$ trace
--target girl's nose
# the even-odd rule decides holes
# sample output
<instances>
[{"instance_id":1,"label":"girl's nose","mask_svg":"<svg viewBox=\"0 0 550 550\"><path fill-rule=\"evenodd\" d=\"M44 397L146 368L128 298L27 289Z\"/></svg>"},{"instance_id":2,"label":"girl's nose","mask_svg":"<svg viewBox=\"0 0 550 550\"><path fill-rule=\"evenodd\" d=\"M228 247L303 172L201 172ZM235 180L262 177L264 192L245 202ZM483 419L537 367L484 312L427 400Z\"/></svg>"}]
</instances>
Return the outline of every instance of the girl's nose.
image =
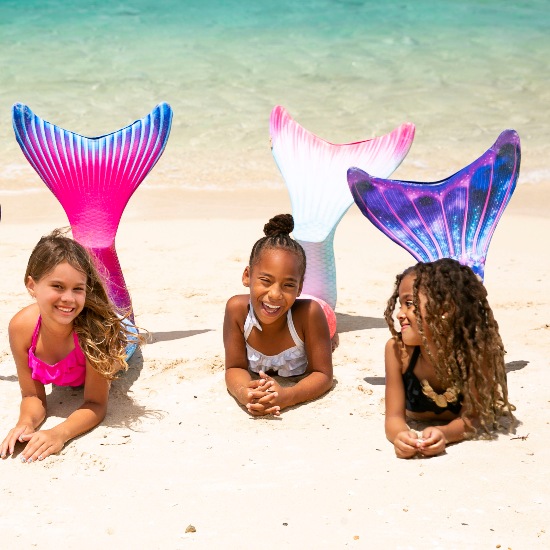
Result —
<instances>
[{"instance_id":1,"label":"girl's nose","mask_svg":"<svg viewBox=\"0 0 550 550\"><path fill-rule=\"evenodd\" d=\"M69 290L66 290L62 295L61 299L65 302L70 302L74 300L73 292Z\"/></svg>"},{"instance_id":2,"label":"girl's nose","mask_svg":"<svg viewBox=\"0 0 550 550\"><path fill-rule=\"evenodd\" d=\"M276 299L280 298L282 294L280 286L276 284L275 284L270 287L269 294L269 296Z\"/></svg>"},{"instance_id":3,"label":"girl's nose","mask_svg":"<svg viewBox=\"0 0 550 550\"><path fill-rule=\"evenodd\" d=\"M397 319L400 320L404 319L405 318L405 314L403 310L403 307L400 307L397 313Z\"/></svg>"}]
</instances>

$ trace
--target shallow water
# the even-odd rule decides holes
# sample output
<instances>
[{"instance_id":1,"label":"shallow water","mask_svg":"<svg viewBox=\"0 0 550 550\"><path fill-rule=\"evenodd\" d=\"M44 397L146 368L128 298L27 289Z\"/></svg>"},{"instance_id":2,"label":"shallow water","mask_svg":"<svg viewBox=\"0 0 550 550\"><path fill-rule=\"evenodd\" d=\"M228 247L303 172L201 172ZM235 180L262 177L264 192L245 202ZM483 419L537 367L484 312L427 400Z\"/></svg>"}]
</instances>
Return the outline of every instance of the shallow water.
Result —
<instances>
[{"instance_id":1,"label":"shallow water","mask_svg":"<svg viewBox=\"0 0 550 550\"><path fill-rule=\"evenodd\" d=\"M119 2L42 0L22 2L0 0L0 192L20 192L43 186L20 152L11 128L11 105L17 101L28 104L36 114L62 127L90 136L105 134L146 115L159 101L167 101L174 109L172 132L164 156L143 185L213 188L281 187L283 183L269 149L269 115L274 105L282 104L299 123L330 142L349 142L385 134L404 121L414 122L417 129L414 145L395 177L431 181L447 176L481 155L505 128L516 128L522 140L521 182L548 183L550 147L547 125L550 112L550 11L546 0L509 3L477 0L440 2L424 1L316 0L265 2L246 0L172 0Z\"/></svg>"}]
</instances>

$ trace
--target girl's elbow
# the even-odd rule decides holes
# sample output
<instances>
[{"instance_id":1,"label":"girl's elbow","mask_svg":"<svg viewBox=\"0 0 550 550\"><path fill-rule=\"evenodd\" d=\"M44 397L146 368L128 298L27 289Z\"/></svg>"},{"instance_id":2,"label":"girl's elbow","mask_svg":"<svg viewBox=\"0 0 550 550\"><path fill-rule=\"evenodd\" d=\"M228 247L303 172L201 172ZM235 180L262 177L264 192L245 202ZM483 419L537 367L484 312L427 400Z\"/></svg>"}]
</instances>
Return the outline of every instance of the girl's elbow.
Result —
<instances>
[{"instance_id":1,"label":"girl's elbow","mask_svg":"<svg viewBox=\"0 0 550 550\"><path fill-rule=\"evenodd\" d=\"M107 413L108 406L108 402L101 401L87 400L84 404L82 408L85 408L92 411L97 419L97 424L103 421Z\"/></svg>"},{"instance_id":2,"label":"girl's elbow","mask_svg":"<svg viewBox=\"0 0 550 550\"><path fill-rule=\"evenodd\" d=\"M107 407L102 407L95 410L95 421L93 426L91 427L94 428L98 426L98 425L102 423L106 416L107 412Z\"/></svg>"},{"instance_id":3,"label":"girl's elbow","mask_svg":"<svg viewBox=\"0 0 550 550\"><path fill-rule=\"evenodd\" d=\"M225 371L225 377L226 385L228 386L236 382L241 382L243 378L251 378L250 374L246 366L226 366Z\"/></svg>"},{"instance_id":4,"label":"girl's elbow","mask_svg":"<svg viewBox=\"0 0 550 550\"><path fill-rule=\"evenodd\" d=\"M319 386L319 395L322 395L331 390L333 386L334 380L334 378L332 372L328 373L323 373L323 377L322 382Z\"/></svg>"}]
</instances>

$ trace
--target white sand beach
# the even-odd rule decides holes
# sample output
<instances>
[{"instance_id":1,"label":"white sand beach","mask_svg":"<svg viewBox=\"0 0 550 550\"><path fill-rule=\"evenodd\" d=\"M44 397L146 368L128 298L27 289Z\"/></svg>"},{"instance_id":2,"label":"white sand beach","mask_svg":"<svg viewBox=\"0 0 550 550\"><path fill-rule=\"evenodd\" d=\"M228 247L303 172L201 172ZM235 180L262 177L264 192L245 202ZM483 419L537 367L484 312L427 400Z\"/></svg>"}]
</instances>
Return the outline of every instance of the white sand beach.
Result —
<instances>
[{"instance_id":1,"label":"white sand beach","mask_svg":"<svg viewBox=\"0 0 550 550\"><path fill-rule=\"evenodd\" d=\"M318 400L284 411L280 418L251 418L225 390L222 325L225 302L231 295L242 292L241 275L252 245L270 216L291 210L284 189L242 192L157 190L151 187L138 190L127 207L117 238L117 248L139 325L149 331L152 341L135 354L128 372L113 384L107 418L96 429L68 443L61 453L37 464L23 464L16 456L0 463L0 530L5 546L12 548L342 548L546 548L550 546L549 430L550 282L548 186L520 184L494 235L487 261L485 282L507 351L509 393L521 423L516 432L493 441L470 441L450 446L442 457L399 461L384 435L384 379L383 348L389 334L381 316L396 274L415 260L374 228L353 205L340 224L335 237L340 345L334 354L335 385L330 392ZM68 222L56 199L46 191L2 196L0 320L0 427L6 433L16 420L20 395L7 335L8 320L29 301L22 280L29 253L41 235ZM45 426L58 422L81 404L82 392L55 387L48 396L50 415Z\"/></svg>"}]
</instances>

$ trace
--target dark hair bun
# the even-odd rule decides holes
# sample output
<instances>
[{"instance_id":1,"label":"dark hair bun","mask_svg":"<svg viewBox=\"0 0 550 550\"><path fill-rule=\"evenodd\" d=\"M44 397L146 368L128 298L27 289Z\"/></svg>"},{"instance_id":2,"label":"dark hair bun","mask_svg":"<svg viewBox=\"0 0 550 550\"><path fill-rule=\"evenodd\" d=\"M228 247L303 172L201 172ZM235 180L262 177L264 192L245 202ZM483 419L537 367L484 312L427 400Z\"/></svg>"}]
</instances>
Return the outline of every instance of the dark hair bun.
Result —
<instances>
[{"instance_id":1,"label":"dark hair bun","mask_svg":"<svg viewBox=\"0 0 550 550\"><path fill-rule=\"evenodd\" d=\"M288 235L294 228L294 222L292 214L279 214L270 219L268 223L264 227L264 233L266 237L269 237L280 234L284 234Z\"/></svg>"}]
</instances>

